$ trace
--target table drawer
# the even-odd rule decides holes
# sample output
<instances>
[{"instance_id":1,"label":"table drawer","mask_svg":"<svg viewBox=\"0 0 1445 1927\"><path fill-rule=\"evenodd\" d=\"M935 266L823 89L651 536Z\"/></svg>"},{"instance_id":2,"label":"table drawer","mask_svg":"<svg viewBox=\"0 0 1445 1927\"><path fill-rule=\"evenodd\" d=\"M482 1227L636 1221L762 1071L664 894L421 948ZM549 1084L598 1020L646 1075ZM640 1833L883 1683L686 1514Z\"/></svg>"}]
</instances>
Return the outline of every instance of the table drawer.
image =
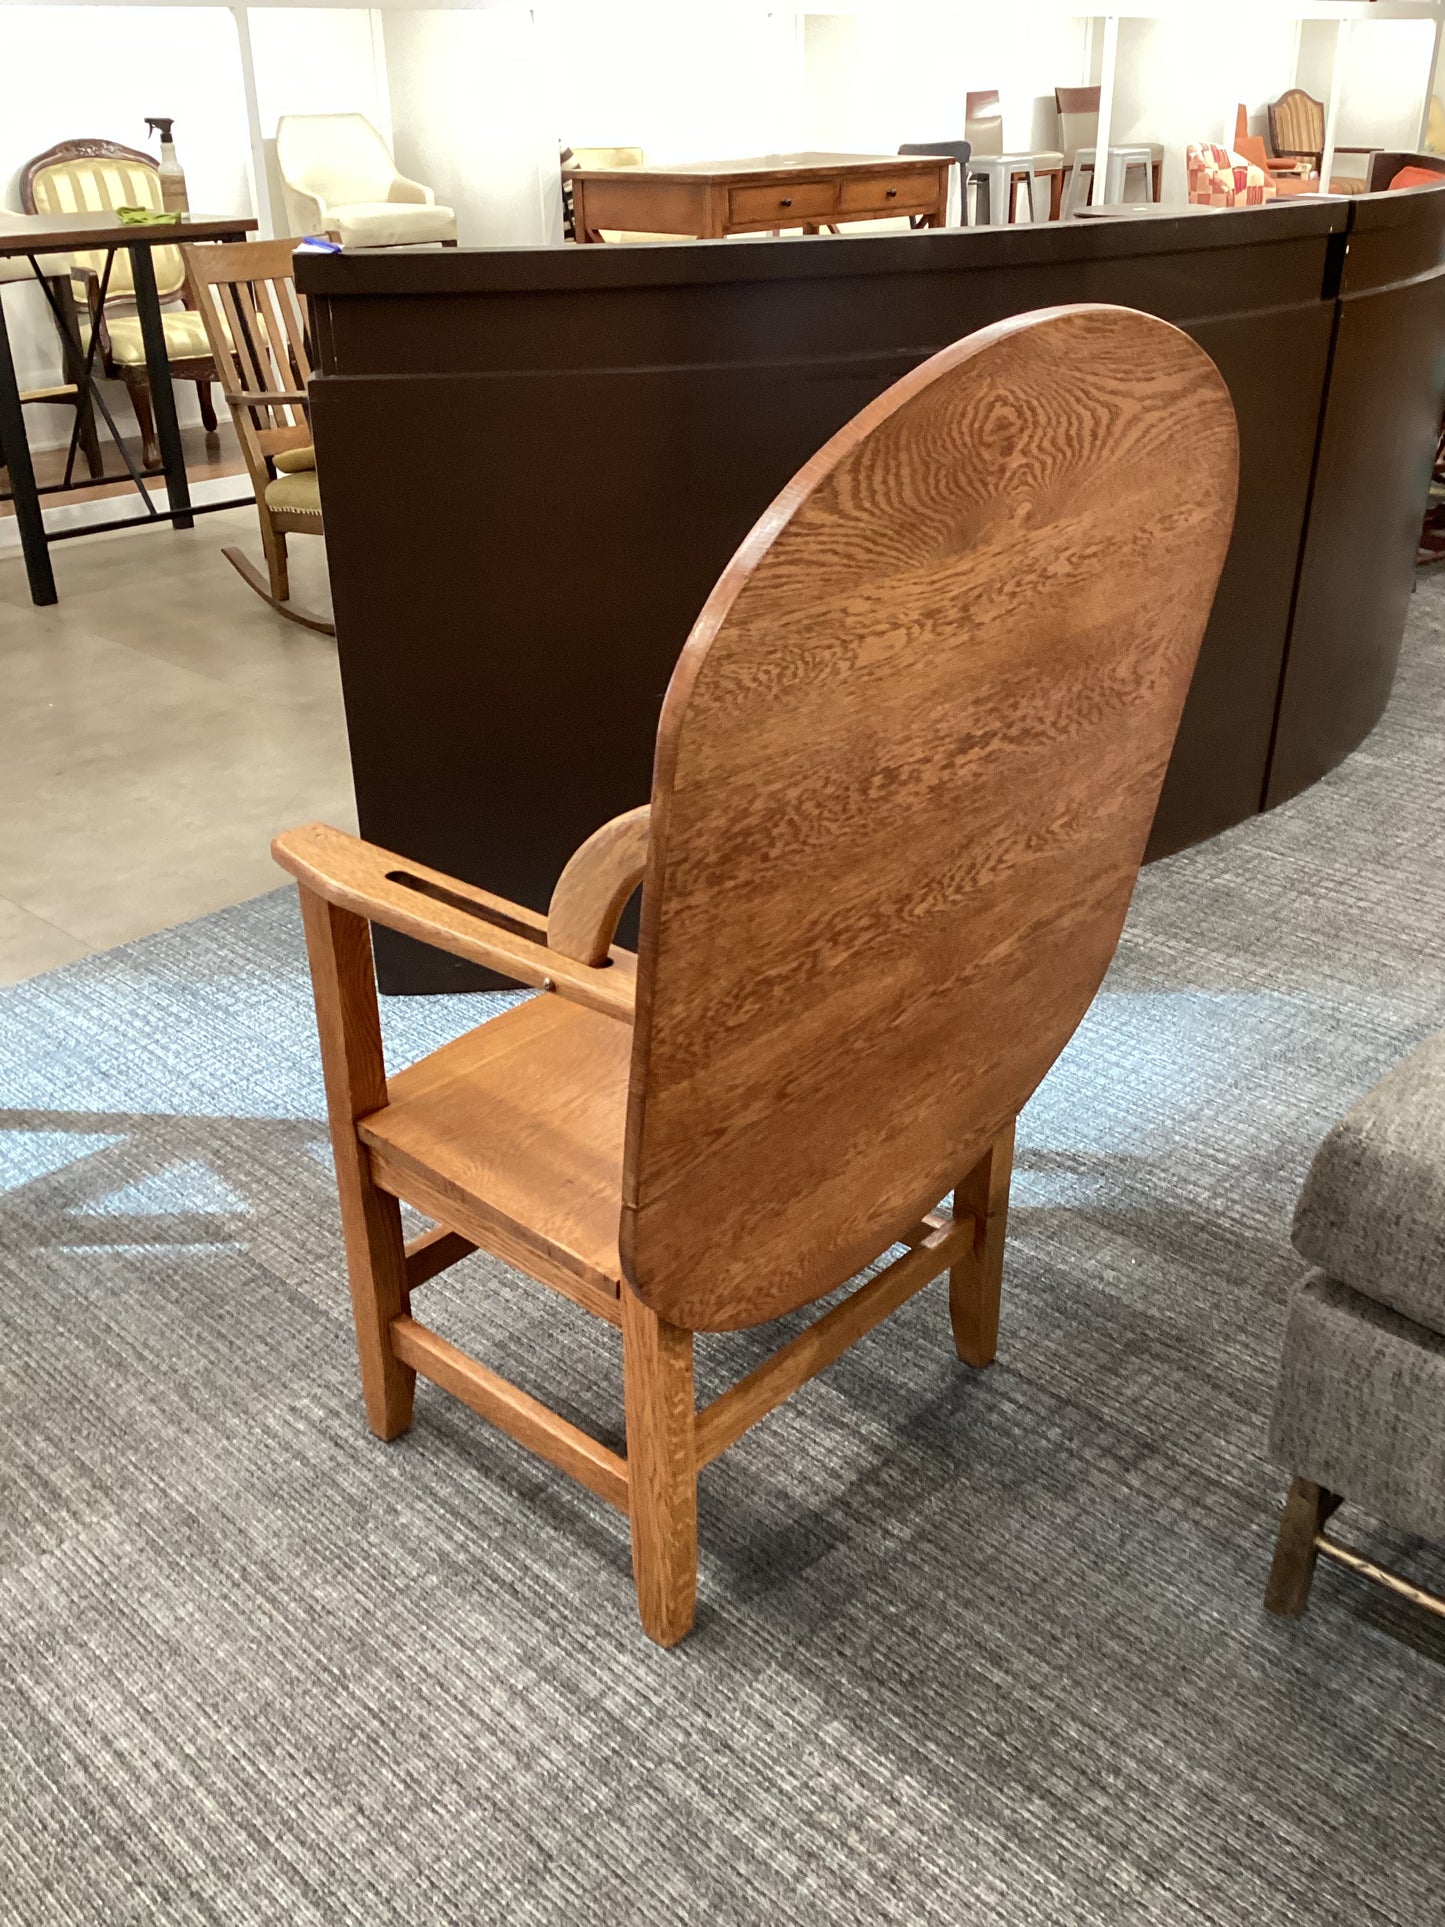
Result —
<instances>
[{"instance_id":1,"label":"table drawer","mask_svg":"<svg viewBox=\"0 0 1445 1927\"><path fill-rule=\"evenodd\" d=\"M729 196L729 225L758 224L773 227L783 227L832 216L837 206L837 187L832 180L803 180L795 182L780 182L762 186L733 188Z\"/></svg>"},{"instance_id":2,"label":"table drawer","mask_svg":"<svg viewBox=\"0 0 1445 1927\"><path fill-rule=\"evenodd\" d=\"M895 213L928 211L935 206L938 198L938 175L935 169L916 170L843 178L838 210L855 216L875 211L880 217Z\"/></svg>"}]
</instances>

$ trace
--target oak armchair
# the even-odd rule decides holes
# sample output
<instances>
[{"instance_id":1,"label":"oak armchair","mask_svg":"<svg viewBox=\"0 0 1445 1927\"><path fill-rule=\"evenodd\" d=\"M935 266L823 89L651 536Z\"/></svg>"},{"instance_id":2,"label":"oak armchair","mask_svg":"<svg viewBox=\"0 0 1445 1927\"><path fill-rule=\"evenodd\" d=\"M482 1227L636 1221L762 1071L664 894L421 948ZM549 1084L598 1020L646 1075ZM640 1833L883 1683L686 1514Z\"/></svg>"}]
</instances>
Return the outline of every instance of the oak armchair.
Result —
<instances>
[{"instance_id":1,"label":"oak armchair","mask_svg":"<svg viewBox=\"0 0 1445 1927\"><path fill-rule=\"evenodd\" d=\"M1166 323L1122 309L1085 306L1007 321L937 353L867 407L804 466L748 535L707 600L673 673L659 726L651 803L599 829L564 868L546 916L319 825L282 835L274 854L301 885L367 1415L382 1439L408 1428L417 1373L437 1383L628 1516L641 1622L654 1641L675 1644L694 1619L698 1472L929 1280L947 1271L955 1349L975 1368L995 1356L1014 1120L1092 1001L1120 932L1231 528L1237 463L1233 409L1204 351ZM616 1453L466 1355L412 1314L412 1293L478 1246L622 1329L626 1454ZM367 919L500 971L541 992L395 1075L383 1063ZM826 1297L879 1267L744 1379L696 1410L693 1335L753 1326ZM613 941L620 909L641 882L641 939L635 955ZM399 1200L433 1218L436 1229L404 1243ZM1191 489L1173 487L1178 447L1191 448Z\"/></svg>"}]
</instances>

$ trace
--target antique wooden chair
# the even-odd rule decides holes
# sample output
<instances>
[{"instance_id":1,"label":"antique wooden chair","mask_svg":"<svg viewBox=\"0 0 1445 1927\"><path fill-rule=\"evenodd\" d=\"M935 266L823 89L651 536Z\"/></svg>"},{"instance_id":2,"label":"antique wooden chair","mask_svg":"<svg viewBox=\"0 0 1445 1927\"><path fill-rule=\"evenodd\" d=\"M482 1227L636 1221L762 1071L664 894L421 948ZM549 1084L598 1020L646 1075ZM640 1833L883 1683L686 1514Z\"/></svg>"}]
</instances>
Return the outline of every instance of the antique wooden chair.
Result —
<instances>
[{"instance_id":1,"label":"antique wooden chair","mask_svg":"<svg viewBox=\"0 0 1445 1927\"><path fill-rule=\"evenodd\" d=\"M323 534L319 492L305 390L311 372L302 304L294 284L292 257L300 241L285 238L271 241L183 247L187 283L209 341L255 493L268 578L264 580L241 550L228 546L221 551L250 587L282 615L310 629L334 635L332 621L290 602L287 534Z\"/></svg>"},{"instance_id":2,"label":"antique wooden chair","mask_svg":"<svg viewBox=\"0 0 1445 1927\"><path fill-rule=\"evenodd\" d=\"M1296 86L1266 107L1270 144L1276 158L1305 164L1311 175L1317 177L1322 169L1325 138L1325 109L1323 103ZM1330 192L1342 194L1364 193L1366 184L1364 176L1334 174L1329 184ZM1335 155L1369 156L1376 150L1371 147L1336 145Z\"/></svg>"},{"instance_id":3,"label":"antique wooden chair","mask_svg":"<svg viewBox=\"0 0 1445 1927\"><path fill-rule=\"evenodd\" d=\"M20 176L21 203L26 213L56 215L134 205L160 211L164 201L159 167L153 156L103 138L84 138L62 142L24 164ZM101 365L106 378L123 380L141 432L143 468L161 467L139 318L135 312L130 257L123 249L108 260L105 249L74 253L70 271L80 284L93 322L98 319ZM218 429L209 389L218 374L200 320L185 302L185 280L180 248L155 248L153 263L172 378L196 383L203 426L209 437Z\"/></svg>"},{"instance_id":4,"label":"antique wooden chair","mask_svg":"<svg viewBox=\"0 0 1445 1927\"><path fill-rule=\"evenodd\" d=\"M301 884L368 1421L383 1439L407 1429L419 1371L629 1516L643 1627L663 1645L686 1634L695 1610L697 1477L702 1468L879 1320L946 1269L956 1350L976 1367L994 1358L1013 1122L1087 1009L1117 943L1230 532L1237 470L1233 407L1204 351L1166 323L1127 310L1089 306L1012 319L941 351L868 406L801 469L748 536L710 594L674 670L659 725L651 805L605 824L569 860L545 916L318 824L282 835L273 852ZM412 1315L411 1293L478 1246L622 1328L626 1457L612 1451L470 1358ZM383 1064L367 918L543 991L392 1077ZM830 1294L900 1246L908 1247L717 1399L694 1410L693 1334L754 1326ZM620 912L642 882L638 953L612 943ZM399 1199L434 1219L437 1228L404 1245ZM1179 449L1190 450L1189 487L1178 487Z\"/></svg>"}]
</instances>

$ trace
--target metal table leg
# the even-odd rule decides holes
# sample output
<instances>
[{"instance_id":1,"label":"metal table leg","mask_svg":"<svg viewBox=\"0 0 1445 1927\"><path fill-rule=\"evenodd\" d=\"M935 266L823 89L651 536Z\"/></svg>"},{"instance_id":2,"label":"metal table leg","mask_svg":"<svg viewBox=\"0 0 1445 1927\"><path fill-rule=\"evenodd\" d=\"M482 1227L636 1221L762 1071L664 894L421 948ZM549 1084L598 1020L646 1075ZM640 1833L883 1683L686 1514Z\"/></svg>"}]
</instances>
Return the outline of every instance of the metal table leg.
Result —
<instances>
[{"instance_id":1,"label":"metal table leg","mask_svg":"<svg viewBox=\"0 0 1445 1927\"><path fill-rule=\"evenodd\" d=\"M188 512L191 505L163 325L154 272L153 246L149 244L133 244L127 248L131 260L134 292L142 334L157 435L167 487L169 508L175 512L173 527L193 528L193 518Z\"/></svg>"},{"instance_id":2,"label":"metal table leg","mask_svg":"<svg viewBox=\"0 0 1445 1927\"><path fill-rule=\"evenodd\" d=\"M21 538L32 601L39 606L55 604L58 600L24 420L11 348L0 303L0 446L8 471L13 507Z\"/></svg>"}]
</instances>

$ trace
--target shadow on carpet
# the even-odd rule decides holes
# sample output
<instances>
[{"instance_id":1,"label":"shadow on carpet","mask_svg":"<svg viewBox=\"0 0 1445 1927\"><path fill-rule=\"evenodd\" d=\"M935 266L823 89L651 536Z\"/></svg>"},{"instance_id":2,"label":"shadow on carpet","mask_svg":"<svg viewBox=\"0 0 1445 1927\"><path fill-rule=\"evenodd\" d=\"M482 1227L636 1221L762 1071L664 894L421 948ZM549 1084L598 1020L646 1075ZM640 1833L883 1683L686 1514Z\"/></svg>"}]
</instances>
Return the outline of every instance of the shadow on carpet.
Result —
<instances>
[{"instance_id":1,"label":"shadow on carpet","mask_svg":"<svg viewBox=\"0 0 1445 1927\"><path fill-rule=\"evenodd\" d=\"M1421 589L1391 713L1348 764L1296 803L1145 872L1111 978L1022 1122L1000 1364L975 1376L953 1359L942 1284L928 1289L705 1474L701 1614L694 1638L663 1656L636 1627L624 1522L427 1386L410 1435L385 1448L362 1425L302 945L292 896L276 894L0 992L0 1248L6 1341L0 1371L0 1919L7 1923L669 1923L1420 1922L1437 1917L1445 1860L1445 1636L1423 1617L1330 1569L1298 1627L1269 1621L1260 1603L1283 1477L1266 1460L1266 1427L1286 1295L1302 1269L1287 1243L1292 1200L1322 1132L1378 1075L1445 1018L1445 671L1441 582ZM429 1320L613 1443L622 1427L616 1334L480 1256L426 1288ZM388 1050L403 1062L479 1020L488 999L387 1001ZM704 1396L763 1354L773 1333L700 1343ZM1375 1532L1364 1541L1438 1586L1440 1553Z\"/></svg>"}]
</instances>

